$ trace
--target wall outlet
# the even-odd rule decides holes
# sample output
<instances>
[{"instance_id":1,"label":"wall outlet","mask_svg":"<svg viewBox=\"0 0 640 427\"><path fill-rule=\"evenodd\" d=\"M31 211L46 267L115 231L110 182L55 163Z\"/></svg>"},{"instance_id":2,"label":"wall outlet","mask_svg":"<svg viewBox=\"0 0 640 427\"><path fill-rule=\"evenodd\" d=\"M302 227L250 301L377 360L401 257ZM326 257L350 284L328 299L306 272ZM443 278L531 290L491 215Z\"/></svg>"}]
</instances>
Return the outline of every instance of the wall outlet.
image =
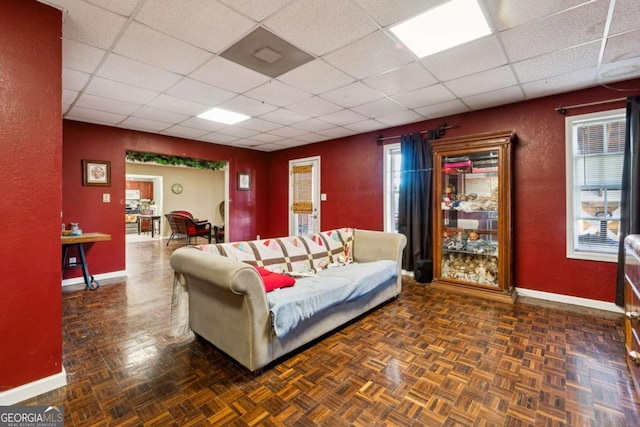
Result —
<instances>
[{"instance_id":1,"label":"wall outlet","mask_svg":"<svg viewBox=\"0 0 640 427\"><path fill-rule=\"evenodd\" d=\"M103 202L105 203L109 203L110 201L110 193L104 193L103 196Z\"/></svg>"}]
</instances>

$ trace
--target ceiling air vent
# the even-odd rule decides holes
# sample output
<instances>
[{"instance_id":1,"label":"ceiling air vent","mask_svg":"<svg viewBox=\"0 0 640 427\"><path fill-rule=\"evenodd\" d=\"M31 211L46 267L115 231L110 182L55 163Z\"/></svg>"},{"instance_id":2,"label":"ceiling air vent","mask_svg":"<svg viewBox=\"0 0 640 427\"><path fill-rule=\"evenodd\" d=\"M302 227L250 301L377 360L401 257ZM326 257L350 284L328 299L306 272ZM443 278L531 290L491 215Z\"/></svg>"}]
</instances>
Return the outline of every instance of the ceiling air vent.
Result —
<instances>
[{"instance_id":1,"label":"ceiling air vent","mask_svg":"<svg viewBox=\"0 0 640 427\"><path fill-rule=\"evenodd\" d=\"M314 59L315 58L265 29L260 27L223 52L220 56L251 69L262 74L275 78Z\"/></svg>"}]
</instances>

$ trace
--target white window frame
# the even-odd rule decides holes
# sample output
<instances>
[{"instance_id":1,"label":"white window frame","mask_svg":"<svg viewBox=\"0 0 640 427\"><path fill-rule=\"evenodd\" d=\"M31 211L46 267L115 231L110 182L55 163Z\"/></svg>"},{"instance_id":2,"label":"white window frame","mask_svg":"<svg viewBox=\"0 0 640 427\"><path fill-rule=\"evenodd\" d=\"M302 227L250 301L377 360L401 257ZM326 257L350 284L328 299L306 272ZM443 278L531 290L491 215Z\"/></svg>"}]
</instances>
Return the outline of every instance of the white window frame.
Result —
<instances>
[{"instance_id":1,"label":"white window frame","mask_svg":"<svg viewBox=\"0 0 640 427\"><path fill-rule=\"evenodd\" d=\"M575 236L575 232L574 228L575 224L574 211L575 202L574 198L576 194L573 181L574 177L574 123L596 120L604 120L608 119L615 120L621 118L625 121L625 109L618 109L594 113L565 117L566 161L566 254L567 258L618 263L618 255L613 253L592 251L583 251L577 250L574 246Z\"/></svg>"},{"instance_id":2,"label":"white window frame","mask_svg":"<svg viewBox=\"0 0 640 427\"><path fill-rule=\"evenodd\" d=\"M400 150L400 143L395 143L393 144L387 144L383 146L384 160L383 165L384 171L384 186L383 190L384 198L384 231L387 232L397 233L399 231L394 227L395 217L393 214L394 202L393 178L392 157L392 153Z\"/></svg>"}]
</instances>

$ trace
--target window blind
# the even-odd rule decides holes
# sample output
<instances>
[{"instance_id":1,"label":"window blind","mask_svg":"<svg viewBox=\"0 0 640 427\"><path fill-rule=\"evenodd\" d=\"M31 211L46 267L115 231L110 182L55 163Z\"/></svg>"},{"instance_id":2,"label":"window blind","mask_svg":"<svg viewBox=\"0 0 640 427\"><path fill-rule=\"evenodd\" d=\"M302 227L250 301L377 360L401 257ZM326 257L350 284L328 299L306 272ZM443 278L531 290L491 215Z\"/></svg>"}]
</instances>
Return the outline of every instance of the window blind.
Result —
<instances>
[{"instance_id":1,"label":"window blind","mask_svg":"<svg viewBox=\"0 0 640 427\"><path fill-rule=\"evenodd\" d=\"M301 165L292 167L293 179L293 213L298 214L309 214L313 213L312 182L313 165Z\"/></svg>"},{"instance_id":2,"label":"window blind","mask_svg":"<svg viewBox=\"0 0 640 427\"><path fill-rule=\"evenodd\" d=\"M619 240L618 231L620 216L620 203L625 127L624 117L617 116L604 119L590 120L574 123L573 194L575 226L574 246L577 250L601 252L617 252Z\"/></svg>"}]
</instances>

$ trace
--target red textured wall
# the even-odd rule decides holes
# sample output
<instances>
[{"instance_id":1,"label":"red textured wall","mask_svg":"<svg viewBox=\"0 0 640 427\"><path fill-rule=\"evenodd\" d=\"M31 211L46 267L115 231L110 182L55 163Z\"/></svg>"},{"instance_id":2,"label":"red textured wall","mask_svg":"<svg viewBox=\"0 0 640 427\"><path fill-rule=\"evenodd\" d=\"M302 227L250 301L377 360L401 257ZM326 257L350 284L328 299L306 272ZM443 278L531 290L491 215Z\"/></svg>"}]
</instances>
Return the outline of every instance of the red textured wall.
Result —
<instances>
[{"instance_id":1,"label":"red textured wall","mask_svg":"<svg viewBox=\"0 0 640 427\"><path fill-rule=\"evenodd\" d=\"M0 200L0 223L3 231L0 255L0 392L62 372L60 265L61 156L62 148L61 109L61 13L57 10L34 1L0 0L0 144L0 181L3 185Z\"/></svg>"},{"instance_id":2,"label":"red textured wall","mask_svg":"<svg viewBox=\"0 0 640 427\"><path fill-rule=\"evenodd\" d=\"M629 96L640 93L640 80L633 80L609 86L632 91L622 92L601 87L550 97L393 128L380 132L386 137L434 128L444 122L460 127L446 131L445 138L501 130L515 130L519 138L514 150L514 230L515 284L519 287L610 302L614 302L615 290L616 264L612 263L566 259L565 136L565 117L554 110L557 106L580 104ZM287 207L288 160L312 156L321 156L321 191L327 194L327 201L321 204L321 229L328 229L343 226L383 230L383 148L375 143L377 131L342 139L294 148L269 154L269 180L277 190L270 193L269 204L269 236L275 236L288 234ZM624 107L624 101L571 110L568 114L578 114Z\"/></svg>"},{"instance_id":3,"label":"red textured wall","mask_svg":"<svg viewBox=\"0 0 640 427\"><path fill-rule=\"evenodd\" d=\"M265 183L266 173L266 158L262 152L111 127L64 120L63 184L63 219L65 223L78 222L83 231L99 231L111 234L113 240L88 245L87 259L91 266L91 275L125 270L125 231L123 224L125 189L125 155L127 150L215 160L228 160L230 170L229 237L232 241L254 239L257 234L267 234L267 217L261 213L265 209L268 187ZM90 187L82 185L82 159L111 161L111 187ZM252 173L252 191L236 191L238 171ZM65 272L65 277L79 277L82 273L78 270ZM111 203L102 203L103 193L110 193Z\"/></svg>"}]
</instances>

